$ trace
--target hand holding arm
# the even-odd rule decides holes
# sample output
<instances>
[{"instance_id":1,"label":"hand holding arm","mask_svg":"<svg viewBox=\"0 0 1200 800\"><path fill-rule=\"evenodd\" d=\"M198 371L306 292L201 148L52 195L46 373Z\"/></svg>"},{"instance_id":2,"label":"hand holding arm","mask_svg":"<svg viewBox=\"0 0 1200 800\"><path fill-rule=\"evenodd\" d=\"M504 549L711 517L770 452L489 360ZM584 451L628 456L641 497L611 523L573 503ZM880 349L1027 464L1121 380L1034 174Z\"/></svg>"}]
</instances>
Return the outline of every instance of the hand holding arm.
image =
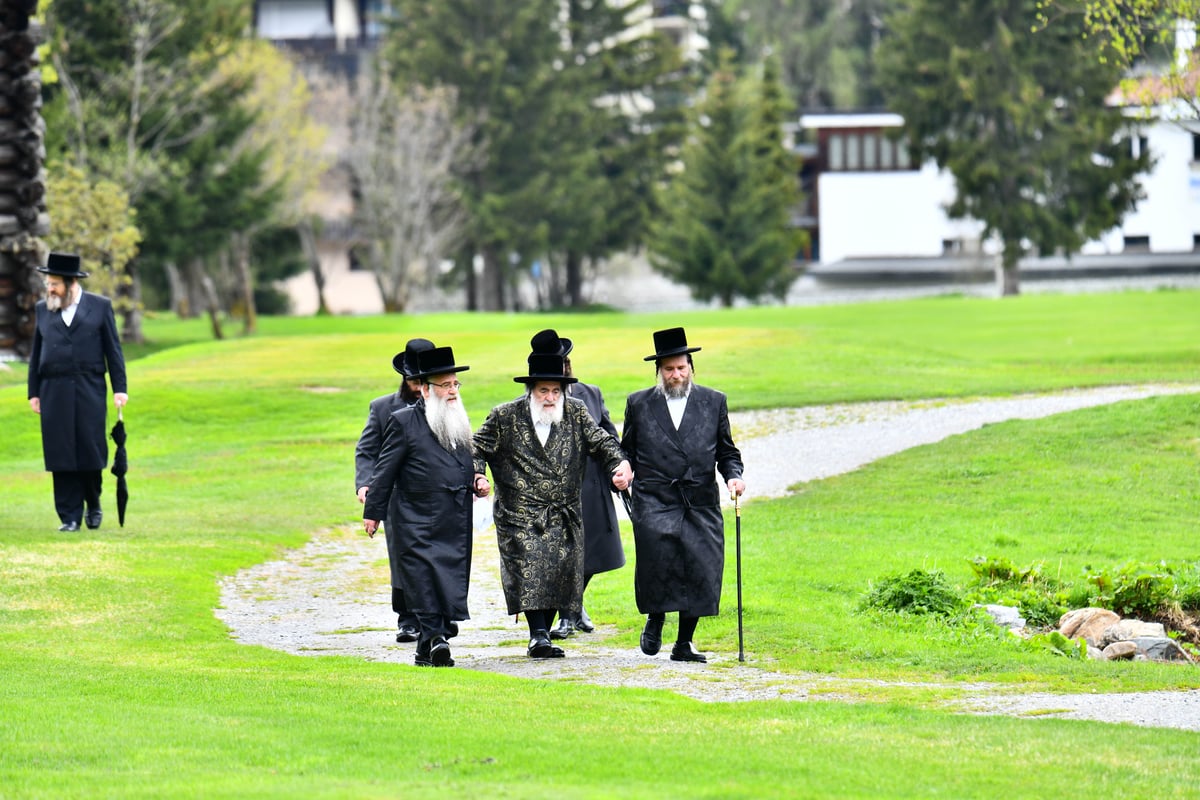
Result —
<instances>
[{"instance_id":1,"label":"hand holding arm","mask_svg":"<svg viewBox=\"0 0 1200 800\"><path fill-rule=\"evenodd\" d=\"M491 489L488 479L482 474L476 473L474 478L473 489L475 495L480 498L484 498L490 495Z\"/></svg>"}]
</instances>

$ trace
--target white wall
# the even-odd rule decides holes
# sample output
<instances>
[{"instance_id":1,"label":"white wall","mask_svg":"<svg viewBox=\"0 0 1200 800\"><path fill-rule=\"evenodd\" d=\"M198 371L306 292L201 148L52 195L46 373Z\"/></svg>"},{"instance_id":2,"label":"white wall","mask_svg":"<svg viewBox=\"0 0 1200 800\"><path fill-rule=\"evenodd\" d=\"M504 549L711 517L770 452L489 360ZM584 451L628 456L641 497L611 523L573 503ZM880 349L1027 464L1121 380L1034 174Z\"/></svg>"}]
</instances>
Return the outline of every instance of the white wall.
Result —
<instances>
[{"instance_id":1,"label":"white wall","mask_svg":"<svg viewBox=\"0 0 1200 800\"><path fill-rule=\"evenodd\" d=\"M977 241L982 225L976 221L950 220L944 210L954 192L953 178L928 164L919 172L826 172L819 176L820 263L826 265L850 258L891 257L935 257L943 254L943 240L961 240L969 246ZM1151 172L1141 179L1146 197L1124 220L1122 226L1083 246L1083 254L1121 253L1125 236L1148 236L1153 253L1192 252L1194 235L1200 235L1200 163L1192 162L1192 133L1177 123L1157 122L1143 132L1157 161ZM984 252L996 252L996 242L986 242Z\"/></svg>"},{"instance_id":2,"label":"white wall","mask_svg":"<svg viewBox=\"0 0 1200 800\"><path fill-rule=\"evenodd\" d=\"M275 39L323 38L334 36L334 29L328 19L325 0L261 0L259 4L258 19L258 33L262 38Z\"/></svg>"}]
</instances>

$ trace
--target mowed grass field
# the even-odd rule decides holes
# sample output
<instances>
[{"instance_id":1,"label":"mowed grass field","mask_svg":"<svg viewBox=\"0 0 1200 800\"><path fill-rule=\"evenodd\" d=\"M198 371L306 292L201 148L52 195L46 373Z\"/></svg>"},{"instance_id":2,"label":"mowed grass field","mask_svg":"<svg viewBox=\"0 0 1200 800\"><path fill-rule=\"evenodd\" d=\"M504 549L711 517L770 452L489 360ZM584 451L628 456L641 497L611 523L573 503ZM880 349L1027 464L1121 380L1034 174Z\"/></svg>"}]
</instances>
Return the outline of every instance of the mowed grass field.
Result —
<instances>
[{"instance_id":1,"label":"mowed grass field","mask_svg":"<svg viewBox=\"0 0 1200 800\"><path fill-rule=\"evenodd\" d=\"M1027 650L1006 635L858 611L873 580L919 567L943 570L956 584L970 582L970 558L997 555L1070 578L1130 561L1185 563L1200 560L1200 394L1160 398L993 426L892 457L778 500L747 502L743 510L747 656L752 666L832 677L831 692L856 700L707 704L662 691L619 689L327 657L299 657L235 643L214 615L220 578L302 544L317 531L359 525L352 457L370 399L396 387L390 359L412 335L454 346L473 422L519 391L531 334L550 326L577 342L571 359L580 378L601 385L618 425L627 393L651 384L652 331L681 324L696 347L697 381L726 391L732 411L868 400L967 397L1145 382L1200 384L1200 292L1167 292L990 299L952 298L814 308L769 308L671 314L465 315L263 320L258 337L207 342L204 320L150 319L147 347L128 347L131 502L127 525L116 527L111 476L106 480L106 521L101 531L59 534L35 416L26 405L23 364L0 372L0 721L0 797L623 797L1042 797L1083 791L1149 797L1194 797L1200 733L1064 720L954 714L954 702L972 682L989 681L1003 690L1112 692L1200 688L1200 668L1141 663L1087 663ZM618 641L634 647L641 624L632 595L633 547L628 567L593 580L588 608L619 628ZM701 622L700 642L729 661L737 646L731 535L723 614Z\"/></svg>"}]
</instances>

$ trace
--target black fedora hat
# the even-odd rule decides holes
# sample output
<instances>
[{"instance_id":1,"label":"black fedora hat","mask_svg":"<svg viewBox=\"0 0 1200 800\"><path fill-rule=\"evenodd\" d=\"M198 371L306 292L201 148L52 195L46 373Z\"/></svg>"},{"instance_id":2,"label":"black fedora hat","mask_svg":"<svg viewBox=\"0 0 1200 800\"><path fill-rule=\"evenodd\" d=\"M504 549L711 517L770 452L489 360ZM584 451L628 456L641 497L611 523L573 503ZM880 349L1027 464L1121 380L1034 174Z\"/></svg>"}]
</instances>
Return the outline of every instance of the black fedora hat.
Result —
<instances>
[{"instance_id":1,"label":"black fedora hat","mask_svg":"<svg viewBox=\"0 0 1200 800\"><path fill-rule=\"evenodd\" d=\"M532 353L537 354L556 354L566 358L574 347L571 339L559 336L554 329L545 329L534 335L530 341Z\"/></svg>"},{"instance_id":2,"label":"black fedora hat","mask_svg":"<svg viewBox=\"0 0 1200 800\"><path fill-rule=\"evenodd\" d=\"M678 327L655 332L653 336L656 353L644 358L645 361L653 361L672 356L687 354L701 350L701 347L688 347L685 332L682 327Z\"/></svg>"},{"instance_id":3,"label":"black fedora hat","mask_svg":"<svg viewBox=\"0 0 1200 800\"><path fill-rule=\"evenodd\" d=\"M564 383L577 383L576 378L566 376L563 356L557 354L533 353L528 357L529 375L514 378L515 382L531 384L541 381L554 381Z\"/></svg>"},{"instance_id":4,"label":"black fedora hat","mask_svg":"<svg viewBox=\"0 0 1200 800\"><path fill-rule=\"evenodd\" d=\"M455 364L453 352L451 347L435 347L417 353L417 372L407 377L422 379L436 375L461 372L468 370L469 366Z\"/></svg>"},{"instance_id":5,"label":"black fedora hat","mask_svg":"<svg viewBox=\"0 0 1200 800\"><path fill-rule=\"evenodd\" d=\"M395 355L392 362L395 371L407 378L412 378L418 370L417 357L420 352L431 350L436 346L429 340L421 338L414 338L407 341L405 350Z\"/></svg>"},{"instance_id":6,"label":"black fedora hat","mask_svg":"<svg viewBox=\"0 0 1200 800\"><path fill-rule=\"evenodd\" d=\"M75 254L50 252L48 256L46 267L36 267L39 272L65 277L78 278L86 278L90 274L81 270L81 258Z\"/></svg>"}]
</instances>

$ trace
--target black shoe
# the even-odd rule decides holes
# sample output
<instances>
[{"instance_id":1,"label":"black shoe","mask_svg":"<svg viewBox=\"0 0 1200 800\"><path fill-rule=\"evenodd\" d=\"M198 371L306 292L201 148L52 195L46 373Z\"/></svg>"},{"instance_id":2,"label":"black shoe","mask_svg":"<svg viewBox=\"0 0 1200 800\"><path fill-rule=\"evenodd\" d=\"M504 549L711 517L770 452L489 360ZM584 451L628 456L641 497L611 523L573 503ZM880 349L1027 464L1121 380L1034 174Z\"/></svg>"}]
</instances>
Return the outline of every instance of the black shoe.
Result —
<instances>
[{"instance_id":1,"label":"black shoe","mask_svg":"<svg viewBox=\"0 0 1200 800\"><path fill-rule=\"evenodd\" d=\"M703 663L707 663L707 659L705 655L696 650L694 646L691 642L676 642L669 657L673 661Z\"/></svg>"},{"instance_id":2,"label":"black shoe","mask_svg":"<svg viewBox=\"0 0 1200 800\"><path fill-rule=\"evenodd\" d=\"M459 633L459 625L455 622L451 621L449 624L448 629L447 639L456 637Z\"/></svg>"},{"instance_id":3,"label":"black shoe","mask_svg":"<svg viewBox=\"0 0 1200 800\"><path fill-rule=\"evenodd\" d=\"M551 644L549 633L543 629L536 630L533 637L530 642L527 652L527 656L531 658L538 659L560 658L565 656L565 652L560 648Z\"/></svg>"},{"instance_id":4,"label":"black shoe","mask_svg":"<svg viewBox=\"0 0 1200 800\"><path fill-rule=\"evenodd\" d=\"M81 530L78 522L71 521L63 523L58 529L61 532L75 532Z\"/></svg>"},{"instance_id":5,"label":"black shoe","mask_svg":"<svg viewBox=\"0 0 1200 800\"><path fill-rule=\"evenodd\" d=\"M441 637L437 637L432 640L430 652L430 659L432 666L439 667L452 667L455 663L451 655L451 650L446 640Z\"/></svg>"},{"instance_id":6,"label":"black shoe","mask_svg":"<svg viewBox=\"0 0 1200 800\"><path fill-rule=\"evenodd\" d=\"M648 618L644 629L640 638L640 647L642 652L647 655L652 656L659 653L661 646L661 636L664 620L661 619L657 620Z\"/></svg>"},{"instance_id":7,"label":"black shoe","mask_svg":"<svg viewBox=\"0 0 1200 800\"><path fill-rule=\"evenodd\" d=\"M419 636L419 632L418 628L410 624L404 624L399 626L398 632L396 638L397 643L409 643L418 641Z\"/></svg>"},{"instance_id":8,"label":"black shoe","mask_svg":"<svg viewBox=\"0 0 1200 800\"><path fill-rule=\"evenodd\" d=\"M432 653L432 640L418 641L414 662L415 666L433 666Z\"/></svg>"},{"instance_id":9,"label":"black shoe","mask_svg":"<svg viewBox=\"0 0 1200 800\"><path fill-rule=\"evenodd\" d=\"M101 509L96 509L94 510L89 510L86 514L86 524L89 529L98 529L101 525L103 515Z\"/></svg>"},{"instance_id":10,"label":"black shoe","mask_svg":"<svg viewBox=\"0 0 1200 800\"><path fill-rule=\"evenodd\" d=\"M592 633L595 629L593 624L585 610L581 608L580 615L573 622L575 630L585 633Z\"/></svg>"},{"instance_id":11,"label":"black shoe","mask_svg":"<svg viewBox=\"0 0 1200 800\"><path fill-rule=\"evenodd\" d=\"M563 640L574 634L574 626L571 619L564 617L560 621L559 625L553 630L549 634L550 639L557 640Z\"/></svg>"}]
</instances>

